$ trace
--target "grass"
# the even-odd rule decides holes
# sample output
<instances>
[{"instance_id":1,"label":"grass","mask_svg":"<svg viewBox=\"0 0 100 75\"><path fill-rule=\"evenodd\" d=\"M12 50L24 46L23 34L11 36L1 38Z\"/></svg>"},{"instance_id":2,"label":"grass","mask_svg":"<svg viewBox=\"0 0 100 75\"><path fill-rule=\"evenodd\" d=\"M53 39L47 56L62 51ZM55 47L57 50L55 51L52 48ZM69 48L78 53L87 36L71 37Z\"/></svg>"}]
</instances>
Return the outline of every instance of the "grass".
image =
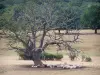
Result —
<instances>
[{"instance_id":1,"label":"grass","mask_svg":"<svg viewBox=\"0 0 100 75\"><path fill-rule=\"evenodd\" d=\"M93 35L89 34L87 35L80 35L79 37L79 41L81 41L72 45L73 47L74 48L75 48L82 51L88 55L91 56L100 56L100 35L96 34L98 35L95 34L91 34ZM57 47L51 46L48 48L47 47L47 51L51 53L57 53L56 48ZM94 33L94 30L81 30L80 33ZM67 50L63 51L59 51L59 53L61 53L65 55L67 54L66 51ZM100 30L97 31L100 33ZM63 31L62 30L62 32L63 32Z\"/></svg>"},{"instance_id":2,"label":"grass","mask_svg":"<svg viewBox=\"0 0 100 75\"><path fill-rule=\"evenodd\" d=\"M75 48L79 50L84 51L87 55L92 56L100 56L100 42L99 38L100 40L100 35L92 34L94 35L81 35L79 36L79 40L80 42L73 44L73 48ZM0 40L0 55L16 55L16 53L14 51L8 50L7 44L8 40L7 39L4 39ZM46 51L54 54L58 52L57 51L57 48L53 45L51 46L49 46L46 50ZM80 33L94 33L94 30L81 30ZM59 51L58 53L60 53L65 55L68 53L66 51L68 50L62 50L64 51ZM100 33L100 30L97 31ZM62 34L64 31L61 31Z\"/></svg>"}]
</instances>

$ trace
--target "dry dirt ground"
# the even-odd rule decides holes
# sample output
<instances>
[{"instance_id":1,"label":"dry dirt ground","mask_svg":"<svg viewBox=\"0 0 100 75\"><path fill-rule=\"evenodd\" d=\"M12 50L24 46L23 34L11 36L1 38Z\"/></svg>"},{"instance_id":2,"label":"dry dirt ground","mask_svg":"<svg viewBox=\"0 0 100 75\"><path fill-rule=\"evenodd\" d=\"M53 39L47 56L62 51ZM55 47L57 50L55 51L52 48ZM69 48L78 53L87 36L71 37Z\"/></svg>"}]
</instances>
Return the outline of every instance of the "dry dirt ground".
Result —
<instances>
[{"instance_id":1,"label":"dry dirt ground","mask_svg":"<svg viewBox=\"0 0 100 75\"><path fill-rule=\"evenodd\" d=\"M57 75L55 74L60 75L75 75L73 74L78 75L100 75L100 57L95 57L93 58L93 62L85 62L73 61L73 62L66 60L66 56L62 61L47 61L45 62L44 60L44 63L49 64L55 64L62 63L66 62L72 64L79 64L85 66L86 66L86 68L80 69L64 69L66 70L58 69L48 69L44 68L46 69L40 68L33 68L31 67L33 63L32 61L18 60L18 57L12 56L4 56L6 57L2 56L4 57L0 57L0 75Z\"/></svg>"},{"instance_id":2,"label":"dry dirt ground","mask_svg":"<svg viewBox=\"0 0 100 75\"><path fill-rule=\"evenodd\" d=\"M57 69L52 69L34 68L30 67L34 64L33 63L32 61L24 60L18 60L19 58L17 54L12 50L9 50L9 49L6 44L7 44L8 41L2 38L0 41L0 75L100 75L100 39L99 41L100 35L97 35L94 34L90 35L81 35L80 38L82 39L82 43L76 44L75 47L77 47L79 49L86 51L88 53L90 53L92 60L92 62L82 62L78 60L74 61L73 62L69 60L67 56L63 56L65 57L61 60L63 61L42 61L47 64L52 64L65 63L65 62L69 64L77 64L81 65L86 66L86 68L80 69L69 69L65 70ZM82 31L82 33L83 33L90 32L88 33L94 32L90 30L88 31Z\"/></svg>"}]
</instances>

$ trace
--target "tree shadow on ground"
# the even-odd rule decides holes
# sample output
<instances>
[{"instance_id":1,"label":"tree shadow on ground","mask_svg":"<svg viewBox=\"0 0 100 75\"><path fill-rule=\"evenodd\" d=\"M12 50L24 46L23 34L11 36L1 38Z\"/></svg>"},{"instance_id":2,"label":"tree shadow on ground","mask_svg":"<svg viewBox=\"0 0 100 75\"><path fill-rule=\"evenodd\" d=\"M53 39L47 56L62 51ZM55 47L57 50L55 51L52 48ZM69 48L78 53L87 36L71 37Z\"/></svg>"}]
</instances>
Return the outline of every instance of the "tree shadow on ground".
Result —
<instances>
[{"instance_id":1,"label":"tree shadow on ground","mask_svg":"<svg viewBox=\"0 0 100 75\"><path fill-rule=\"evenodd\" d=\"M64 70L71 70L69 71L73 70L71 71L76 70L82 70L86 68L89 68L84 66L81 68L73 69L69 69L57 68L40 68L32 67L32 65L15 65L14 67L13 65L13 70L21 70L19 71L24 70L28 70L26 71L30 70L29 71L31 70L38 71L36 70L41 71L50 71L48 70L53 71L59 70L57 71L61 70L59 71Z\"/></svg>"}]
</instances>

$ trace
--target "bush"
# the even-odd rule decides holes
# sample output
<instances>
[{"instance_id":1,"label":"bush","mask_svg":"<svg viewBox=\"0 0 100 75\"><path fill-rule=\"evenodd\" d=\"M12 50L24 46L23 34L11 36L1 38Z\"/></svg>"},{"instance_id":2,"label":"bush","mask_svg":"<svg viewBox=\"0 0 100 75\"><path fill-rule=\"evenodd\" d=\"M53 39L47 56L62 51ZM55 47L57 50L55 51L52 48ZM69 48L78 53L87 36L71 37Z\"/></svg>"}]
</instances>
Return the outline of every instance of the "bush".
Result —
<instances>
[{"instance_id":1,"label":"bush","mask_svg":"<svg viewBox=\"0 0 100 75\"><path fill-rule=\"evenodd\" d=\"M21 51L17 51L18 55L22 58L19 59L27 60L31 60L32 58L32 56L28 56L24 54L25 53Z\"/></svg>"},{"instance_id":2,"label":"bush","mask_svg":"<svg viewBox=\"0 0 100 75\"><path fill-rule=\"evenodd\" d=\"M93 60L89 57L86 57L85 60L87 62L91 62Z\"/></svg>"},{"instance_id":3,"label":"bush","mask_svg":"<svg viewBox=\"0 0 100 75\"><path fill-rule=\"evenodd\" d=\"M54 59L54 55L49 53L44 53L41 55L41 59L49 60L53 60Z\"/></svg>"},{"instance_id":4,"label":"bush","mask_svg":"<svg viewBox=\"0 0 100 75\"><path fill-rule=\"evenodd\" d=\"M50 60L55 60L53 59L58 60L59 60L63 58L63 55L61 54L53 54L47 53L43 53L41 59Z\"/></svg>"},{"instance_id":5,"label":"bush","mask_svg":"<svg viewBox=\"0 0 100 75\"><path fill-rule=\"evenodd\" d=\"M63 58L63 55L61 54L56 54L46 53L42 53L41 56L41 60L55 60L53 59L58 60L59 60ZM27 60L31 60L32 58L32 56L27 56L22 52L18 52L18 53L21 58L22 59Z\"/></svg>"},{"instance_id":6,"label":"bush","mask_svg":"<svg viewBox=\"0 0 100 75\"><path fill-rule=\"evenodd\" d=\"M63 55L61 54L57 54L56 56L55 54L55 59L59 60L63 58Z\"/></svg>"},{"instance_id":7,"label":"bush","mask_svg":"<svg viewBox=\"0 0 100 75\"><path fill-rule=\"evenodd\" d=\"M73 52L70 52L68 55L71 61L72 61L76 60L74 59L77 58L77 53Z\"/></svg>"},{"instance_id":8,"label":"bush","mask_svg":"<svg viewBox=\"0 0 100 75\"><path fill-rule=\"evenodd\" d=\"M92 60L91 57L84 55L82 55L82 61L89 62L93 61Z\"/></svg>"},{"instance_id":9,"label":"bush","mask_svg":"<svg viewBox=\"0 0 100 75\"><path fill-rule=\"evenodd\" d=\"M17 52L20 57L20 59L24 59L25 57L23 52L19 51L17 51Z\"/></svg>"}]
</instances>

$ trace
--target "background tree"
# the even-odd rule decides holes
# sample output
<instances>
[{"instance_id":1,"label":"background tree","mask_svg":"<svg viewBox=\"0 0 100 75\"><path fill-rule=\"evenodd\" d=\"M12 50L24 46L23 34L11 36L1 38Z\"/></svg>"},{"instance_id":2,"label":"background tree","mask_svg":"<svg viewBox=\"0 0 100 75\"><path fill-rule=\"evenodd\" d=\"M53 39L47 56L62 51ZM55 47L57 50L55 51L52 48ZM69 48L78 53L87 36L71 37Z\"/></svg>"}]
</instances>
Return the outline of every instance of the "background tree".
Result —
<instances>
[{"instance_id":1,"label":"background tree","mask_svg":"<svg viewBox=\"0 0 100 75\"><path fill-rule=\"evenodd\" d=\"M12 15L13 11L14 8L18 6L17 5L21 6L20 5L25 3L26 2L28 1L26 0L0 0L0 29L4 31L3 29L4 29L6 24L9 24L9 21L8 21ZM9 12L9 16L8 14ZM11 12L10 13L10 11L11 11Z\"/></svg>"},{"instance_id":2,"label":"background tree","mask_svg":"<svg viewBox=\"0 0 100 75\"><path fill-rule=\"evenodd\" d=\"M68 29L72 30L70 29L75 29L75 27L83 28L81 27L83 26L78 27L80 26L76 26L76 25L80 25L81 24L77 24L80 23L80 18L84 11L87 7L88 6L91 4L93 4L97 2L97 0L64 0L64 3L63 1L59 9L61 9L60 15L61 14L64 16L68 16L63 18L59 17L58 23L58 25L59 23L58 28L60 34L60 30L66 30L66 33L68 33L67 29L68 31ZM66 24L62 24L64 23L60 21L66 21L66 22L63 22ZM70 22L68 22L67 23L68 19L70 19ZM59 21L61 20L59 19L63 19L64 20ZM69 14L71 15L66 15ZM73 20L72 18L73 16Z\"/></svg>"},{"instance_id":3,"label":"background tree","mask_svg":"<svg viewBox=\"0 0 100 75\"><path fill-rule=\"evenodd\" d=\"M3 26L3 22L4 24L3 18L1 17L4 11L5 7L4 2L3 4L4 0L0 0L0 30Z\"/></svg>"},{"instance_id":4,"label":"background tree","mask_svg":"<svg viewBox=\"0 0 100 75\"><path fill-rule=\"evenodd\" d=\"M97 33L97 29L99 29L100 27L100 4L96 3L96 4L89 5L88 8L87 8L82 16L82 24L88 28L88 27L94 29L95 31L95 35Z\"/></svg>"}]
</instances>

